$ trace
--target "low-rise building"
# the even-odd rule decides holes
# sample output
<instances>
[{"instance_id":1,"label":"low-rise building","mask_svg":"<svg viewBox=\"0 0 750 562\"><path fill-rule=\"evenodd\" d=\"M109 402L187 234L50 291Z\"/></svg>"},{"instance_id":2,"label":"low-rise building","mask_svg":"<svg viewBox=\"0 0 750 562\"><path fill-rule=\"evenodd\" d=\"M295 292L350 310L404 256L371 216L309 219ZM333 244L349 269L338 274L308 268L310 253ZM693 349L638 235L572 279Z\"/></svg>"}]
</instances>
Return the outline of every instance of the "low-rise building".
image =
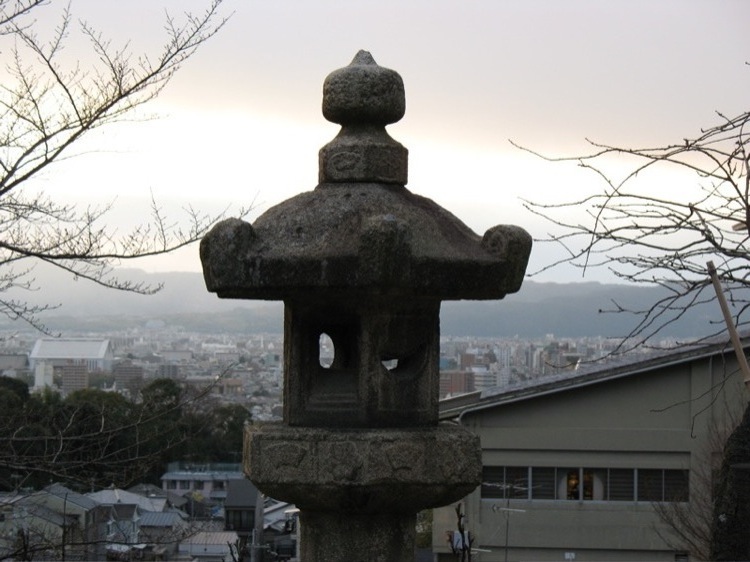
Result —
<instances>
[{"instance_id":1,"label":"low-rise building","mask_svg":"<svg viewBox=\"0 0 750 562\"><path fill-rule=\"evenodd\" d=\"M226 500L229 482L235 480L246 479L241 469L241 465L234 463L170 463L167 472L161 476L162 489L184 495L192 493L208 500L220 509Z\"/></svg>"},{"instance_id":2,"label":"low-rise building","mask_svg":"<svg viewBox=\"0 0 750 562\"><path fill-rule=\"evenodd\" d=\"M710 489L711 474L721 456L719 446L740 419L746 405L742 378L732 351L723 343L671 350L634 363L585 368L441 402L441 418L460 423L480 436L484 469L482 485L462 502L461 509L478 553L475 559L487 562L506 560L573 560L654 561L675 562L693 554L677 535L679 517L669 520L668 513L688 514L712 509L698 504ZM454 539L457 526L456 506L434 510L433 547L439 561L455 560L448 538Z\"/></svg>"},{"instance_id":3,"label":"low-rise building","mask_svg":"<svg viewBox=\"0 0 750 562\"><path fill-rule=\"evenodd\" d=\"M5 541L2 549L6 555L16 551L20 548L29 550L28 556L34 555L35 559L41 556L48 556L55 552L57 556L67 554L67 558L88 559L100 559L104 556L103 541L99 540L100 526L109 518L109 510L87 497L59 484L51 484L43 489L29 494L16 494L3 502L4 507L0 521L0 535ZM23 534L24 538L22 544L18 544L19 533ZM24 558L23 554L16 553L15 558Z\"/></svg>"},{"instance_id":4,"label":"low-rise building","mask_svg":"<svg viewBox=\"0 0 750 562\"><path fill-rule=\"evenodd\" d=\"M236 554L236 546L238 541L238 537L236 533L231 531L202 531L194 534L181 541L178 551L180 556L187 560L192 560L196 562L225 562L232 559L232 553Z\"/></svg>"}]
</instances>

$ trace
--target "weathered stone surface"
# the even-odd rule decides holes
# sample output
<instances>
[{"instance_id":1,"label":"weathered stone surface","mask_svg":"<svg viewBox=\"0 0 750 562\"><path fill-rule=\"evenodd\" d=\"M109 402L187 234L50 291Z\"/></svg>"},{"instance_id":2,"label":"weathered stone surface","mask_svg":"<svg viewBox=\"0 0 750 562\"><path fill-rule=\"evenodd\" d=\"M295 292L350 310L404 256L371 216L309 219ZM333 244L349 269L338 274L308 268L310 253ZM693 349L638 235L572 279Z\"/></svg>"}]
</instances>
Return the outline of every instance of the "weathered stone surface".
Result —
<instances>
[{"instance_id":1,"label":"weathered stone surface","mask_svg":"<svg viewBox=\"0 0 750 562\"><path fill-rule=\"evenodd\" d=\"M398 121L405 115L405 91L402 79L397 72L377 65L371 54L366 51L358 51L349 66L331 72L324 81L322 111L325 118L332 122L344 125L377 125L384 126Z\"/></svg>"},{"instance_id":2,"label":"weathered stone surface","mask_svg":"<svg viewBox=\"0 0 750 562\"><path fill-rule=\"evenodd\" d=\"M393 512L378 514L355 514L340 511L328 512L318 512L306 510L300 513L301 547L301 557L302 561L393 562L413 562L415 558L415 539L416 517L414 513ZM343 529L337 537L332 541L328 529Z\"/></svg>"},{"instance_id":3,"label":"weathered stone surface","mask_svg":"<svg viewBox=\"0 0 750 562\"><path fill-rule=\"evenodd\" d=\"M285 309L284 368L284 420L288 425L330 427L396 427L435 426L438 420L439 302L434 300L379 298L346 299L348 298L287 299ZM335 356L331 366L321 366L319 340L320 334L327 334L332 340Z\"/></svg>"},{"instance_id":4,"label":"weathered stone surface","mask_svg":"<svg viewBox=\"0 0 750 562\"><path fill-rule=\"evenodd\" d=\"M401 120L405 111L405 95L402 79L395 71L378 66L368 51L360 51L349 66L332 72L324 81L322 110L326 119L343 126L338 136L319 151L319 183L334 182L376 182L405 185L408 177L408 151L386 133L385 125Z\"/></svg>"},{"instance_id":5,"label":"weathered stone surface","mask_svg":"<svg viewBox=\"0 0 750 562\"><path fill-rule=\"evenodd\" d=\"M498 299L519 290L531 248L531 238L523 229L513 226L496 226L481 238L457 218L437 204L406 189L407 150L389 136L384 126L401 118L405 107L403 84L397 72L379 67L368 53L361 51L349 66L329 74L324 87L323 111L327 118L343 125L340 134L320 151L320 184L312 191L303 193L268 210L251 225L238 225L236 218L220 223L202 240L200 251L207 288L223 298L283 299L315 289L328 291L334 294L415 296L439 299Z\"/></svg>"},{"instance_id":6,"label":"weathered stone surface","mask_svg":"<svg viewBox=\"0 0 750 562\"><path fill-rule=\"evenodd\" d=\"M463 497L474 489L481 478L481 451L477 437L461 427L447 425L418 429L358 430L308 428L292 428L279 424L246 427L244 463L246 475L271 497L294 503L303 510L319 511L338 510L354 513L401 512L445 505Z\"/></svg>"},{"instance_id":7,"label":"weathered stone surface","mask_svg":"<svg viewBox=\"0 0 750 562\"><path fill-rule=\"evenodd\" d=\"M498 299L519 290L531 248L531 237L519 227L493 227L485 236L486 242L453 215L429 199L414 194L399 185L351 184L322 184L313 191L300 194L270 209L256 220L252 227L252 236L245 234L241 252L228 259L226 230L238 230L234 221L217 225L201 242L201 255L207 288L224 298L282 299L314 289L330 291L334 294L351 293L430 297L441 300L462 299Z\"/></svg>"}]
</instances>

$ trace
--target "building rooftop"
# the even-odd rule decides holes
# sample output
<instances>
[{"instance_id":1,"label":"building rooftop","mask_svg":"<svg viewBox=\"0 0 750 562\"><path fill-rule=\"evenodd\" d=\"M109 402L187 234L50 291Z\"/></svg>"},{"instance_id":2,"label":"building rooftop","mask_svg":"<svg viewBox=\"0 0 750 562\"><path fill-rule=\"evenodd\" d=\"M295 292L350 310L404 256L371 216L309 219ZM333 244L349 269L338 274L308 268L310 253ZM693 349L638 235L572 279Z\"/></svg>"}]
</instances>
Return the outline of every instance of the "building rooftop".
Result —
<instances>
[{"instance_id":1,"label":"building rooftop","mask_svg":"<svg viewBox=\"0 0 750 562\"><path fill-rule=\"evenodd\" d=\"M224 505L225 508L233 508L237 507L242 508L252 507L256 505L258 495L258 491L251 481L245 478L241 479L231 480L228 483L226 501Z\"/></svg>"},{"instance_id":2,"label":"building rooftop","mask_svg":"<svg viewBox=\"0 0 750 562\"><path fill-rule=\"evenodd\" d=\"M179 523L182 519L182 515L177 512L146 512L141 515L139 523L141 527L172 527Z\"/></svg>"},{"instance_id":3,"label":"building rooftop","mask_svg":"<svg viewBox=\"0 0 750 562\"><path fill-rule=\"evenodd\" d=\"M602 362L597 361L583 364L576 369L538 377L525 381L487 389L446 399L440 402L440 419L444 420L459 417L465 412L487 408L498 404L514 402L535 396L553 393L634 375L665 366L684 363L698 359L733 352L731 344L727 339L717 339L693 345L687 345L661 350L655 350L646 357L640 356L636 359L625 355ZM750 347L750 335L746 335L742 341L743 347Z\"/></svg>"},{"instance_id":4,"label":"building rooftop","mask_svg":"<svg viewBox=\"0 0 750 562\"><path fill-rule=\"evenodd\" d=\"M218 532L201 531L185 538L181 541L183 545L220 545L225 546L228 544L234 544L237 540L237 532Z\"/></svg>"},{"instance_id":5,"label":"building rooftop","mask_svg":"<svg viewBox=\"0 0 750 562\"><path fill-rule=\"evenodd\" d=\"M124 490L115 488L109 488L100 491L87 494L88 497L103 505L137 505L141 510L155 512L163 512L167 502L166 498L150 498Z\"/></svg>"},{"instance_id":6,"label":"building rooftop","mask_svg":"<svg viewBox=\"0 0 750 562\"><path fill-rule=\"evenodd\" d=\"M36 342L30 354L31 359L63 359L67 358L74 359L100 359L105 357L111 342L107 339L51 338L40 338Z\"/></svg>"},{"instance_id":7,"label":"building rooftop","mask_svg":"<svg viewBox=\"0 0 750 562\"><path fill-rule=\"evenodd\" d=\"M90 510L95 508L99 504L94 500L87 496L71 490L68 488L58 483L54 483L45 487L42 491L62 499L69 503L74 504L84 509Z\"/></svg>"},{"instance_id":8,"label":"building rooftop","mask_svg":"<svg viewBox=\"0 0 750 562\"><path fill-rule=\"evenodd\" d=\"M178 471L170 471L165 473L161 476L161 480L232 480L245 478L244 472L238 471L195 471L182 470Z\"/></svg>"}]
</instances>

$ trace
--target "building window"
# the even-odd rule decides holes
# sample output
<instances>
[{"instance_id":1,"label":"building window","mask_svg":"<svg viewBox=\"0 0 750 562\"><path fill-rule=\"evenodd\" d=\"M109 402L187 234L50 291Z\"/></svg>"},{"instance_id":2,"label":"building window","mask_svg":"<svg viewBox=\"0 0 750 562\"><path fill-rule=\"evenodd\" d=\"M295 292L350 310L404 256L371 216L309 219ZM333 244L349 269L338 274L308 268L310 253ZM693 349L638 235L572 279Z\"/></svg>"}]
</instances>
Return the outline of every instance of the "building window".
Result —
<instances>
[{"instance_id":1,"label":"building window","mask_svg":"<svg viewBox=\"0 0 750 562\"><path fill-rule=\"evenodd\" d=\"M510 498L517 499L527 499L529 492L529 467L483 467L482 488L482 497L487 498L506 499Z\"/></svg>"},{"instance_id":2,"label":"building window","mask_svg":"<svg viewBox=\"0 0 750 562\"><path fill-rule=\"evenodd\" d=\"M504 497L504 491L505 467L483 467L481 490L481 497L486 498L499 499Z\"/></svg>"},{"instance_id":3,"label":"building window","mask_svg":"<svg viewBox=\"0 0 750 562\"><path fill-rule=\"evenodd\" d=\"M559 495L557 499L577 500L580 499L580 470L577 468L563 468L557 469L558 477L558 485Z\"/></svg>"},{"instance_id":4,"label":"building window","mask_svg":"<svg viewBox=\"0 0 750 562\"><path fill-rule=\"evenodd\" d=\"M190 481L188 480L180 480L179 483L179 488L182 490L189 490L190 488Z\"/></svg>"},{"instance_id":5,"label":"building window","mask_svg":"<svg viewBox=\"0 0 750 562\"><path fill-rule=\"evenodd\" d=\"M689 470L664 470L664 496L663 501L668 502L687 502L689 498Z\"/></svg>"},{"instance_id":6,"label":"building window","mask_svg":"<svg viewBox=\"0 0 750 562\"><path fill-rule=\"evenodd\" d=\"M639 469L637 472L637 496L639 501L645 501L656 502L663 501L663 471L656 469Z\"/></svg>"},{"instance_id":7,"label":"building window","mask_svg":"<svg viewBox=\"0 0 750 562\"><path fill-rule=\"evenodd\" d=\"M637 472L638 486L638 501L664 502L688 502L689 492L688 470L639 469Z\"/></svg>"},{"instance_id":8,"label":"building window","mask_svg":"<svg viewBox=\"0 0 750 562\"><path fill-rule=\"evenodd\" d=\"M556 469L551 467L532 467L532 479L533 485L531 488L531 499L545 499L552 500L557 499L556 488Z\"/></svg>"},{"instance_id":9,"label":"building window","mask_svg":"<svg viewBox=\"0 0 750 562\"><path fill-rule=\"evenodd\" d=\"M603 501L609 499L607 484L607 469L591 468L584 468L581 470L582 478L582 500Z\"/></svg>"},{"instance_id":10,"label":"building window","mask_svg":"<svg viewBox=\"0 0 750 562\"><path fill-rule=\"evenodd\" d=\"M634 469L608 469L609 501L634 501L635 497L634 478Z\"/></svg>"},{"instance_id":11,"label":"building window","mask_svg":"<svg viewBox=\"0 0 750 562\"><path fill-rule=\"evenodd\" d=\"M174 480L168 480L167 483L167 489L172 490L176 489L177 487L177 482Z\"/></svg>"},{"instance_id":12,"label":"building window","mask_svg":"<svg viewBox=\"0 0 750 562\"><path fill-rule=\"evenodd\" d=\"M565 467L483 467L482 497L490 499L523 499L544 500L677 502L688 502L689 482L688 470L653 469Z\"/></svg>"}]
</instances>

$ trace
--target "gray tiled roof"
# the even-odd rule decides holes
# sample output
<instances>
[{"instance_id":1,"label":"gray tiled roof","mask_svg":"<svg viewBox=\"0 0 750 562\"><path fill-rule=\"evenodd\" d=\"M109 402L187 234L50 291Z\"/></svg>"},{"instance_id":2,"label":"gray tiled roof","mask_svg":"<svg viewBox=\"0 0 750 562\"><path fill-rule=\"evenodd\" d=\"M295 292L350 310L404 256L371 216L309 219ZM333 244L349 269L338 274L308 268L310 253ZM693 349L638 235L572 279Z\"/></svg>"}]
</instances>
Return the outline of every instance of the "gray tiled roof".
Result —
<instances>
[{"instance_id":1,"label":"gray tiled roof","mask_svg":"<svg viewBox=\"0 0 750 562\"><path fill-rule=\"evenodd\" d=\"M247 479L228 480L226 500L224 504L224 508L245 507L255 506L257 500L258 492L255 486Z\"/></svg>"},{"instance_id":2,"label":"gray tiled roof","mask_svg":"<svg viewBox=\"0 0 750 562\"><path fill-rule=\"evenodd\" d=\"M73 491L58 483L54 483L45 487L42 491L63 499L84 509L90 510L95 508L99 504L94 500L80 493Z\"/></svg>"},{"instance_id":3,"label":"gray tiled roof","mask_svg":"<svg viewBox=\"0 0 750 562\"><path fill-rule=\"evenodd\" d=\"M146 512L141 515L140 522L140 527L172 527L179 523L182 518L179 512Z\"/></svg>"},{"instance_id":4,"label":"gray tiled roof","mask_svg":"<svg viewBox=\"0 0 750 562\"><path fill-rule=\"evenodd\" d=\"M160 512L164 510L166 503L166 498L149 498L123 490L114 488L110 488L87 494L88 497L103 505L111 505L126 504L137 505L141 510L146 511Z\"/></svg>"}]
</instances>

